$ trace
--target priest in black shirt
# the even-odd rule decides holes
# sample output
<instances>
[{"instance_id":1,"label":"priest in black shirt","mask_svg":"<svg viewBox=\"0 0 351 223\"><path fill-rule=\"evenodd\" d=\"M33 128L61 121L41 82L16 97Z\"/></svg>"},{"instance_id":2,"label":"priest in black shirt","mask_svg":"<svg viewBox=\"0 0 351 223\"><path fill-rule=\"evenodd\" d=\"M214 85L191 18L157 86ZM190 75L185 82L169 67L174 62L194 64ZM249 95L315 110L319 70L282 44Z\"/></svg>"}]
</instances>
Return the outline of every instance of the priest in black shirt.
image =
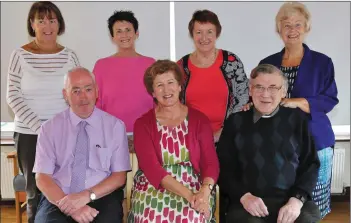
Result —
<instances>
[{"instance_id":1,"label":"priest in black shirt","mask_svg":"<svg viewBox=\"0 0 351 223\"><path fill-rule=\"evenodd\" d=\"M225 121L224 126L217 149L220 163L220 174L219 183L221 198L226 197L229 201L227 207L219 207L226 209L226 222L235 223L274 223L312 223L320 221L320 214L318 208L311 199L311 195L317 181L318 171L320 165L314 142L308 128L307 116L297 108L288 108L279 106L281 99L285 97L288 87L287 79L279 69L272 65L262 64L255 68L250 75L250 94L254 106L248 111L244 111L233 114Z\"/></svg>"}]
</instances>

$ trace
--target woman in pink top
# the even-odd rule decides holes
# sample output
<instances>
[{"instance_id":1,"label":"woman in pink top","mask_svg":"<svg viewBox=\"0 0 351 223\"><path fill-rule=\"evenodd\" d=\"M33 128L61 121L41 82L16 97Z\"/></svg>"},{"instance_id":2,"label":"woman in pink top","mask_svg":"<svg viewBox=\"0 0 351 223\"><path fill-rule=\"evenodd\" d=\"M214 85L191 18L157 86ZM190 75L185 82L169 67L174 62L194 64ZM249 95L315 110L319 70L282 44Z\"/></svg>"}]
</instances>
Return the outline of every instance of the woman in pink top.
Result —
<instances>
[{"instance_id":1,"label":"woman in pink top","mask_svg":"<svg viewBox=\"0 0 351 223\"><path fill-rule=\"evenodd\" d=\"M135 40L139 37L138 22L132 11L117 11L108 19L108 27L113 41L117 46L117 52L111 56L97 60L93 70L99 89L99 97L97 103L97 107L111 114L125 122L127 132L133 132L133 126L136 119L153 107L153 99L144 88L143 81L144 71L156 61L152 58L141 55L135 51Z\"/></svg>"}]
</instances>

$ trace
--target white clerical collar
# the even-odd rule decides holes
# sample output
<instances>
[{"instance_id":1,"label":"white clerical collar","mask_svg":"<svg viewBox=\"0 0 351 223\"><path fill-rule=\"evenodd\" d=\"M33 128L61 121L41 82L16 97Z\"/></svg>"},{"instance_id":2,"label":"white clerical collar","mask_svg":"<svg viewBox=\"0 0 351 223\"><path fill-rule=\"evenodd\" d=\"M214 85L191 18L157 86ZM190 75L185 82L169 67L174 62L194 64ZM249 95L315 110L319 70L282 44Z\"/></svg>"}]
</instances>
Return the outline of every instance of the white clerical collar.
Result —
<instances>
[{"instance_id":1,"label":"white clerical collar","mask_svg":"<svg viewBox=\"0 0 351 223\"><path fill-rule=\"evenodd\" d=\"M279 104L276 109L270 114L266 115L264 115L258 111L254 106L253 110L253 122L255 123L261 118L270 118L274 116L279 110Z\"/></svg>"}]
</instances>

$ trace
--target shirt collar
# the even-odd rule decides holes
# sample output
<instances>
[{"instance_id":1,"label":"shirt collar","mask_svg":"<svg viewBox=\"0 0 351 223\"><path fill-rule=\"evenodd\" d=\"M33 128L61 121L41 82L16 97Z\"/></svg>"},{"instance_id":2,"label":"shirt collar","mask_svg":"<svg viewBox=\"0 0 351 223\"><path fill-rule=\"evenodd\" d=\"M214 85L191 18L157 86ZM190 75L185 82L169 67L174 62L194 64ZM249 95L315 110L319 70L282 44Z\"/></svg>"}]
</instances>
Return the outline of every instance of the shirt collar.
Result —
<instances>
[{"instance_id":1,"label":"shirt collar","mask_svg":"<svg viewBox=\"0 0 351 223\"><path fill-rule=\"evenodd\" d=\"M71 123L75 128L81 121L85 121L90 125L94 127L98 126L99 122L99 118L98 111L95 106L94 109L92 113L89 117L85 119L81 118L74 113L70 107L69 111L69 115L71 122Z\"/></svg>"},{"instance_id":2,"label":"shirt collar","mask_svg":"<svg viewBox=\"0 0 351 223\"><path fill-rule=\"evenodd\" d=\"M259 112L254 106L253 111L253 122L256 123L259 119L264 118L270 118L274 116L279 110L279 104L276 109L270 114L268 115L264 115Z\"/></svg>"}]
</instances>

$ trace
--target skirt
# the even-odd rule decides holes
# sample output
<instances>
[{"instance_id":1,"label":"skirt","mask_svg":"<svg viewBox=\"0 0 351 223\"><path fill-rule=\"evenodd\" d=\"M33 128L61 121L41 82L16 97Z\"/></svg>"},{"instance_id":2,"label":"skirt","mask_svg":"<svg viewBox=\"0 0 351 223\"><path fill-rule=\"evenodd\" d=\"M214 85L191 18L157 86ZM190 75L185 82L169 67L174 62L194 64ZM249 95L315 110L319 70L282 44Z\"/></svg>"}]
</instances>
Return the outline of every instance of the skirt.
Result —
<instances>
[{"instance_id":1,"label":"skirt","mask_svg":"<svg viewBox=\"0 0 351 223\"><path fill-rule=\"evenodd\" d=\"M333 154L333 148L329 147L328 147L318 151L318 156L320 161L320 165L317 183L315 188L312 193L312 198L318 207L320 211L322 219L329 213L331 212L331 207L330 209L331 203L331 182L332 176Z\"/></svg>"}]
</instances>

